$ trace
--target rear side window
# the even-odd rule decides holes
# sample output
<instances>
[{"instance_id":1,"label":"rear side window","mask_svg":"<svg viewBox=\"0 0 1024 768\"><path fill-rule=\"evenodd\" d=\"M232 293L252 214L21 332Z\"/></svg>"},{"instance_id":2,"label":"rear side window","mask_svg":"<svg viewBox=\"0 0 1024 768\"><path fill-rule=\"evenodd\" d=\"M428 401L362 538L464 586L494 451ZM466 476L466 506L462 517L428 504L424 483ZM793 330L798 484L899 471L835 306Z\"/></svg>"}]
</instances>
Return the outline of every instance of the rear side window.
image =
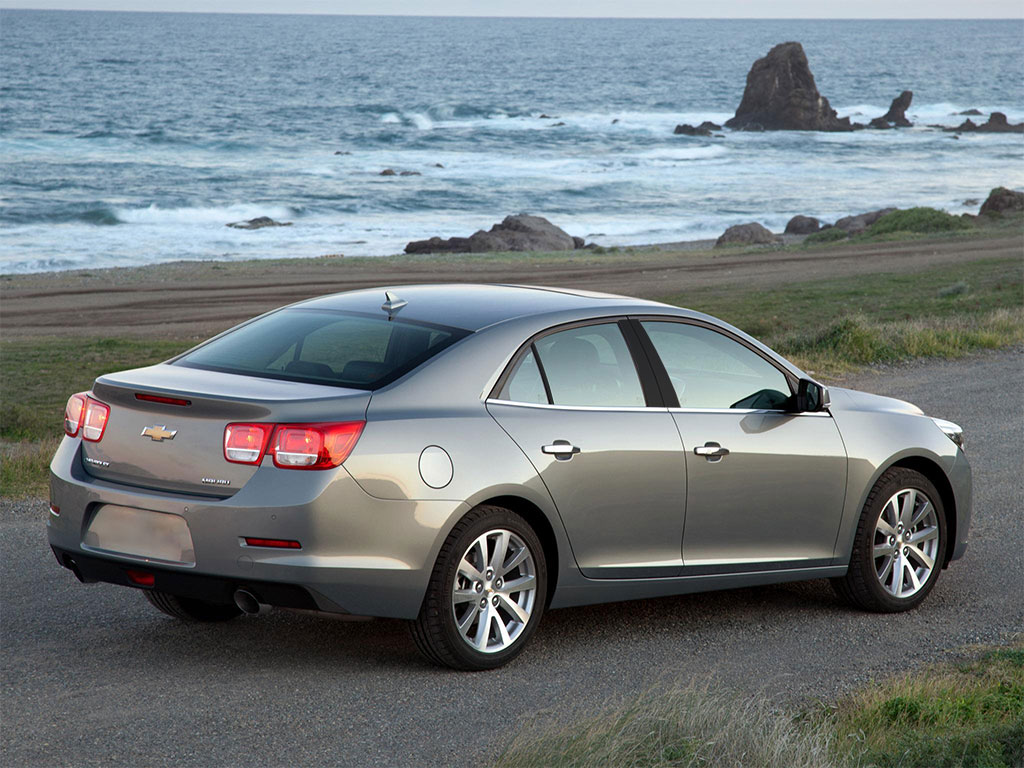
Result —
<instances>
[{"instance_id":1,"label":"rear side window","mask_svg":"<svg viewBox=\"0 0 1024 768\"><path fill-rule=\"evenodd\" d=\"M642 407L646 404L641 384L628 347L617 323L603 323L574 328L547 335L537 340L520 360L501 393L501 399L529 403L549 403L560 405L600 407Z\"/></svg>"},{"instance_id":2,"label":"rear side window","mask_svg":"<svg viewBox=\"0 0 1024 768\"><path fill-rule=\"evenodd\" d=\"M203 346L175 361L175 365L246 375L365 389L376 389L403 375L467 334L465 330L335 311L294 308L282 310L258 319Z\"/></svg>"}]
</instances>

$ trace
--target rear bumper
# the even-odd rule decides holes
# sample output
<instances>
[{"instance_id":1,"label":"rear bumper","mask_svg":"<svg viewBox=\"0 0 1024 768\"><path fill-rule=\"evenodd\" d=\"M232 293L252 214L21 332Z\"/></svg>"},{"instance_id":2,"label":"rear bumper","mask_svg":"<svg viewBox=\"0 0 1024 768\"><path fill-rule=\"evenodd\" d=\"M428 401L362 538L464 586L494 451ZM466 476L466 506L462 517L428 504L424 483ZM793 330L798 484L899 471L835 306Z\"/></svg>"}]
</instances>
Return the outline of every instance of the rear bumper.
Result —
<instances>
[{"instance_id":1,"label":"rear bumper","mask_svg":"<svg viewBox=\"0 0 1024 768\"><path fill-rule=\"evenodd\" d=\"M82 579L134 586L124 571L141 570L155 574L154 588L174 594L228 604L235 589L245 587L267 604L382 617L411 618L417 616L441 542L468 507L459 501L383 500L367 495L343 468L325 472L301 472L264 466L235 495L227 499L179 495L106 482L90 476L82 467L80 439L65 438L51 463L51 503L61 511L49 517L47 529L50 546L63 566L73 561ZM83 542L93 516L105 503L177 515L186 520L194 549L194 564L170 564L98 549ZM244 546L246 536L300 541L301 549L276 549Z\"/></svg>"}]
</instances>

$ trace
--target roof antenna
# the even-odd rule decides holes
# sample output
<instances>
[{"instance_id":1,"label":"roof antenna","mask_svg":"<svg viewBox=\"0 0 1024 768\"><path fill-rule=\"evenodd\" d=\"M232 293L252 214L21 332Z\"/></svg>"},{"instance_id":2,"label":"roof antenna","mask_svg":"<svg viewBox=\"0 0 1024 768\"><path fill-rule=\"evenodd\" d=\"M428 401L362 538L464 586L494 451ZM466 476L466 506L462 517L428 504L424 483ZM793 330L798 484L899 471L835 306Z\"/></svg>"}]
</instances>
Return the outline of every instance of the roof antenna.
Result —
<instances>
[{"instance_id":1,"label":"roof antenna","mask_svg":"<svg viewBox=\"0 0 1024 768\"><path fill-rule=\"evenodd\" d=\"M402 299L389 290L385 292L386 301L381 305L381 309L387 312L389 321L393 319L394 315L403 307L407 305L407 301Z\"/></svg>"}]
</instances>

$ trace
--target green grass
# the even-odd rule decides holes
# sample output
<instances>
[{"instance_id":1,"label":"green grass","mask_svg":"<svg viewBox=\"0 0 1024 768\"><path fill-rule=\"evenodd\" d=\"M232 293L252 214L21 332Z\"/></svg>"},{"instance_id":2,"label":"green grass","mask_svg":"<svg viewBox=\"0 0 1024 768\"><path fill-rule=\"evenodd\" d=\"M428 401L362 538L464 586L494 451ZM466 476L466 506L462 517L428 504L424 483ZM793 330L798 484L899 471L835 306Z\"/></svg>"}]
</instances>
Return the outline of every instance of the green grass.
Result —
<instances>
[{"instance_id":1,"label":"green grass","mask_svg":"<svg viewBox=\"0 0 1024 768\"><path fill-rule=\"evenodd\" d=\"M831 243L839 241L847 240L848 234L846 231L836 227L830 227L808 235L803 242L803 246L810 246Z\"/></svg>"},{"instance_id":2,"label":"green grass","mask_svg":"<svg viewBox=\"0 0 1024 768\"><path fill-rule=\"evenodd\" d=\"M871 237L899 232L920 233L938 233L969 230L974 228L972 220L928 207L916 207L892 212L884 216L869 227L866 234Z\"/></svg>"},{"instance_id":3,"label":"green grass","mask_svg":"<svg viewBox=\"0 0 1024 768\"><path fill-rule=\"evenodd\" d=\"M898 680L871 686L842 702L823 719L835 732L834 746L838 754L848 753L860 765L870 765L879 768L1013 768L1024 765L1024 644L990 651L966 663L941 665Z\"/></svg>"},{"instance_id":4,"label":"green grass","mask_svg":"<svg viewBox=\"0 0 1024 768\"><path fill-rule=\"evenodd\" d=\"M495 760L498 767L594 768L613 765L658 768L669 766L751 768L818 766L822 768L1012 768L1024 763L1024 644L977 653L970 661L936 665L896 679L875 683L831 705L792 711L780 709L762 695L740 697L713 684L655 688L632 700L605 708L599 713L567 722L540 714L521 731Z\"/></svg>"},{"instance_id":5,"label":"green grass","mask_svg":"<svg viewBox=\"0 0 1024 768\"><path fill-rule=\"evenodd\" d=\"M664 297L662 301L713 314L755 336L804 367L819 372L839 372L853 367L919 357L954 357L982 349L1001 347L1024 342L1024 267L1019 259L993 259L905 274L878 274L793 283L769 292L755 286L700 289Z\"/></svg>"},{"instance_id":6,"label":"green grass","mask_svg":"<svg viewBox=\"0 0 1024 768\"><path fill-rule=\"evenodd\" d=\"M95 378L103 373L151 364L168 358L194 345L194 341L115 339L36 338L29 340L0 340L0 495L16 498L47 496L47 469L62 432L63 409L70 394L90 389Z\"/></svg>"}]
</instances>

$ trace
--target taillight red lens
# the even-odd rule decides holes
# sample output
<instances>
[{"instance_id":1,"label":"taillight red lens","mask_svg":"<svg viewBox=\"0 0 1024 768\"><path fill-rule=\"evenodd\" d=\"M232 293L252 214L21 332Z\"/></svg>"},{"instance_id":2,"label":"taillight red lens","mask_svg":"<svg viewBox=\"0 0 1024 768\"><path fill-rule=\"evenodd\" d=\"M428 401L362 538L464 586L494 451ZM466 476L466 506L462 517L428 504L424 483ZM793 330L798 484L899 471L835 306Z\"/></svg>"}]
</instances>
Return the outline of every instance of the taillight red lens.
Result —
<instances>
[{"instance_id":1,"label":"taillight red lens","mask_svg":"<svg viewBox=\"0 0 1024 768\"><path fill-rule=\"evenodd\" d=\"M86 403L81 427L83 440L97 442L101 440L109 417L110 407L89 397Z\"/></svg>"},{"instance_id":2,"label":"taillight red lens","mask_svg":"<svg viewBox=\"0 0 1024 768\"><path fill-rule=\"evenodd\" d=\"M282 548L289 549L301 549L301 543L295 540L290 540L272 539L252 537L244 537L245 545L253 547Z\"/></svg>"},{"instance_id":3,"label":"taillight red lens","mask_svg":"<svg viewBox=\"0 0 1024 768\"><path fill-rule=\"evenodd\" d=\"M81 418L88 398L86 393L79 393L71 396L67 402L65 411L64 422L64 430L67 435L73 437L77 435L81 425Z\"/></svg>"},{"instance_id":4,"label":"taillight red lens","mask_svg":"<svg viewBox=\"0 0 1024 768\"><path fill-rule=\"evenodd\" d=\"M324 469L336 467L343 463L352 451L362 432L365 422L359 421L330 424L301 424L279 425L274 436L272 454L275 465L282 468L305 469Z\"/></svg>"},{"instance_id":5,"label":"taillight red lens","mask_svg":"<svg viewBox=\"0 0 1024 768\"><path fill-rule=\"evenodd\" d=\"M230 462L248 464L259 464L263 458L274 424L249 424L233 423L226 426L224 437L224 457Z\"/></svg>"}]
</instances>

